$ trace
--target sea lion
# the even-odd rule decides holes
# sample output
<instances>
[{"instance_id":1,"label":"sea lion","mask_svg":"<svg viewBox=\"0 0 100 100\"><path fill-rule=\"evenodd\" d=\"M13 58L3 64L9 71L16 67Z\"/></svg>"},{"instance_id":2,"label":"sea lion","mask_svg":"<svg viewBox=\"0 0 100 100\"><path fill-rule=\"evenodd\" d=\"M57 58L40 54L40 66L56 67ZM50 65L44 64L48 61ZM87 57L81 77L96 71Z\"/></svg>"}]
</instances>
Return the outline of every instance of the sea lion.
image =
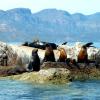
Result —
<instances>
[{"instance_id":1,"label":"sea lion","mask_svg":"<svg viewBox=\"0 0 100 100\"><path fill-rule=\"evenodd\" d=\"M57 49L60 51L60 55L58 61L59 62L65 62L72 70L72 65L74 65L79 69L80 69L78 65L79 64L77 64L75 59L67 58L67 54L64 48L59 48L61 49Z\"/></svg>"},{"instance_id":2,"label":"sea lion","mask_svg":"<svg viewBox=\"0 0 100 100\"><path fill-rule=\"evenodd\" d=\"M33 49L32 54L31 61L29 63L28 69L31 70L35 71L39 71L40 69L40 59L37 52L38 52L38 49Z\"/></svg>"},{"instance_id":3,"label":"sea lion","mask_svg":"<svg viewBox=\"0 0 100 100\"><path fill-rule=\"evenodd\" d=\"M50 62L55 62L55 57L53 49L50 44L46 44L45 47L45 55L43 61L43 62L52 61Z\"/></svg>"},{"instance_id":4,"label":"sea lion","mask_svg":"<svg viewBox=\"0 0 100 100\"><path fill-rule=\"evenodd\" d=\"M66 52L64 48L59 48L58 51L60 51L60 55L58 61L59 62L66 62L67 58L67 56Z\"/></svg>"},{"instance_id":5,"label":"sea lion","mask_svg":"<svg viewBox=\"0 0 100 100\"><path fill-rule=\"evenodd\" d=\"M80 52L79 50L78 58L78 62L84 63L88 63L89 62L88 59L87 47L89 47L94 43L91 42L89 43L88 43L82 46Z\"/></svg>"}]
</instances>

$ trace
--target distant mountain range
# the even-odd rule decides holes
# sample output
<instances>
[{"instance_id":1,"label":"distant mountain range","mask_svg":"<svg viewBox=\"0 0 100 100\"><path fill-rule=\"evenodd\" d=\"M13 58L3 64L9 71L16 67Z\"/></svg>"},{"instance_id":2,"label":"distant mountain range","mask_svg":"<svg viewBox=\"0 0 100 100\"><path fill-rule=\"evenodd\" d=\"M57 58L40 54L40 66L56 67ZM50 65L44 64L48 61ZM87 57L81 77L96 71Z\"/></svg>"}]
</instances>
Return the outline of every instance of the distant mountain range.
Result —
<instances>
[{"instance_id":1,"label":"distant mountain range","mask_svg":"<svg viewBox=\"0 0 100 100\"><path fill-rule=\"evenodd\" d=\"M41 11L37 13L31 13L30 9L22 8L16 8L14 9L8 10L6 11L0 10L0 41L8 41L13 42L13 41L17 42L22 41L20 42L27 41L31 41L34 39L40 39L46 41L60 42L61 41L100 41L100 13L96 13L91 15L84 15L80 13L71 14L65 11L53 9L46 9Z\"/></svg>"}]
</instances>

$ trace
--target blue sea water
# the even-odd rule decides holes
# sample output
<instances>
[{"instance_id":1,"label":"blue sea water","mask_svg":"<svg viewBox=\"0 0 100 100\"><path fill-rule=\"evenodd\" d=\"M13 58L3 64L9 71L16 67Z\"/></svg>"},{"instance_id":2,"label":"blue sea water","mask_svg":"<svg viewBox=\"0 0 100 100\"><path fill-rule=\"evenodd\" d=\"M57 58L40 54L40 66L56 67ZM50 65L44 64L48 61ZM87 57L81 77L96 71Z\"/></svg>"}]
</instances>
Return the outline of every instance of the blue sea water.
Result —
<instances>
[{"instance_id":1,"label":"blue sea water","mask_svg":"<svg viewBox=\"0 0 100 100\"><path fill-rule=\"evenodd\" d=\"M48 84L44 85L40 84L33 84L25 83L17 81L11 80L0 80L0 100L100 100L100 81L94 81L78 82L80 81L73 82L69 84L61 85L52 85Z\"/></svg>"}]
</instances>

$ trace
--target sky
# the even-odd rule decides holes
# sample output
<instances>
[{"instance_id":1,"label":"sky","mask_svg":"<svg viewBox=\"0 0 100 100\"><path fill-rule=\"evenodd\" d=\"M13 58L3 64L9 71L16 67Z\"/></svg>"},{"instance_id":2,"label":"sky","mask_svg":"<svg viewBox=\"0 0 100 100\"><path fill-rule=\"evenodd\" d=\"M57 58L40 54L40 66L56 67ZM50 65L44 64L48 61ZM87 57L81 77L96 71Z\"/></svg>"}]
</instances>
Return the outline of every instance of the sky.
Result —
<instances>
[{"instance_id":1,"label":"sky","mask_svg":"<svg viewBox=\"0 0 100 100\"><path fill-rule=\"evenodd\" d=\"M100 12L100 0L0 0L0 10L7 10L15 8L27 8L31 9L32 13L34 13L40 11L44 9L53 8L55 8L59 10L63 10L67 11L72 14L75 13L82 13L86 15L92 14L98 12Z\"/></svg>"}]
</instances>

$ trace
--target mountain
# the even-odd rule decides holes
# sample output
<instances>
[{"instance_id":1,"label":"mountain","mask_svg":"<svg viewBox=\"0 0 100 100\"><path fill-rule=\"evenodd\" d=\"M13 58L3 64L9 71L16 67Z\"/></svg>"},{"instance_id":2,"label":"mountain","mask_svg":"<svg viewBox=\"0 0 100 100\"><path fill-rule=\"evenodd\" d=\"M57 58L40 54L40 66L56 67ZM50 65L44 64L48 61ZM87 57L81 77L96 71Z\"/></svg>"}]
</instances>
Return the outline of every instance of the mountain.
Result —
<instances>
[{"instance_id":1,"label":"mountain","mask_svg":"<svg viewBox=\"0 0 100 100\"><path fill-rule=\"evenodd\" d=\"M60 42L61 41L100 41L99 36L100 38L100 14L99 12L94 14L88 15L84 15L80 13L71 14L65 11L53 9L46 9L36 13L33 13L29 10L31 9L23 8L16 8L14 9L8 10L6 11L0 10L0 41L13 42L13 41L17 42L21 41L22 42L27 41L31 41L34 39L40 39L46 41Z\"/></svg>"}]
</instances>

